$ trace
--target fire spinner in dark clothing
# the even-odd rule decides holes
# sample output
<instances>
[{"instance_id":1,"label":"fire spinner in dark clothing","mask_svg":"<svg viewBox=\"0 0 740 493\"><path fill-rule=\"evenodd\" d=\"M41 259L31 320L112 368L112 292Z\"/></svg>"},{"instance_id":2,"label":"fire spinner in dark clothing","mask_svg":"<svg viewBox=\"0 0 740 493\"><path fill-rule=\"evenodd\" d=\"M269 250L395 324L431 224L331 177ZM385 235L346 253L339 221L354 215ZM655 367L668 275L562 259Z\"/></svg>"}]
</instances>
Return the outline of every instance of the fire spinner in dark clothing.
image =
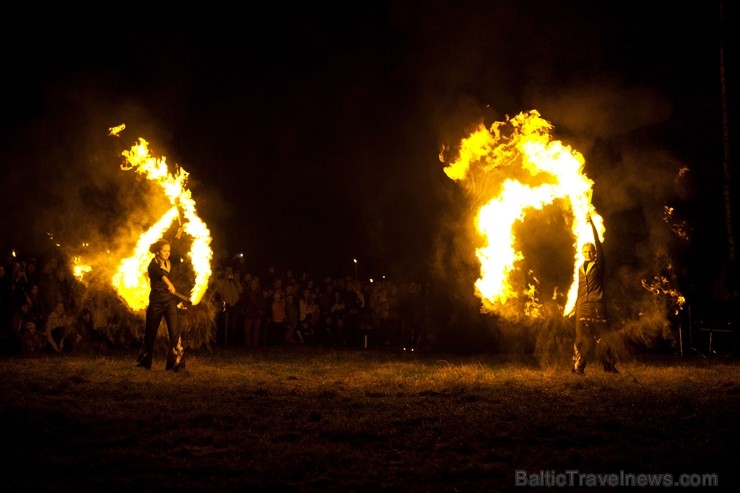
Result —
<instances>
[{"instance_id":1,"label":"fire spinner in dark clothing","mask_svg":"<svg viewBox=\"0 0 740 493\"><path fill-rule=\"evenodd\" d=\"M179 298L169 290L169 285L165 279L170 280L171 272L171 263L169 259L170 247L168 242L165 248L158 241L159 249L153 245L152 247L157 253L148 266L148 272L150 283L149 303L146 312L145 333L144 342L139 355L137 365L148 369L151 368L155 342L161 321L164 317L169 338L169 346L166 359L166 370L178 371L183 365L184 350L179 328L178 313ZM167 253L163 257L162 253ZM166 248L166 252L162 249Z\"/></svg>"},{"instance_id":2,"label":"fire spinner in dark clothing","mask_svg":"<svg viewBox=\"0 0 740 493\"><path fill-rule=\"evenodd\" d=\"M608 320L607 315L604 283L605 273L605 259L602 245L592 220L589 216L589 222L592 228L595 243L587 243L583 246L584 264L579 268L578 291L575 312L575 324L576 334L573 351L573 372L583 373L590 357L595 353L600 360L606 372L616 372L614 353L604 339Z\"/></svg>"}]
</instances>

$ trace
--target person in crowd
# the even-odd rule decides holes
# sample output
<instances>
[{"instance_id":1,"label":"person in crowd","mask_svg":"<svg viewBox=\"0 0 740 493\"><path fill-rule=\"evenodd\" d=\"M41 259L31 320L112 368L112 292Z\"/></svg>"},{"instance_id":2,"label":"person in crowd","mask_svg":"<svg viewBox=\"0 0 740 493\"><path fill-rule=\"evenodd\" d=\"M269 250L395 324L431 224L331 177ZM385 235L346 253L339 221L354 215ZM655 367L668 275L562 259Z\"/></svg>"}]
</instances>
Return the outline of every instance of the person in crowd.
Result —
<instances>
[{"instance_id":1,"label":"person in crowd","mask_svg":"<svg viewBox=\"0 0 740 493\"><path fill-rule=\"evenodd\" d=\"M26 272L26 261L17 261L13 263L12 287L14 302L16 306L21 302L26 299L29 288L30 290L29 281Z\"/></svg>"},{"instance_id":2,"label":"person in crowd","mask_svg":"<svg viewBox=\"0 0 740 493\"><path fill-rule=\"evenodd\" d=\"M56 273L60 263L56 257L50 257L43 265L39 279L39 292L44 297L43 301L43 305L50 309L54 306L56 302L61 300L60 290Z\"/></svg>"},{"instance_id":3,"label":"person in crowd","mask_svg":"<svg viewBox=\"0 0 740 493\"><path fill-rule=\"evenodd\" d=\"M318 313L314 297L314 293L310 288L306 287L303 291L303 295L299 300L298 306L299 308L299 325L297 333L298 341L302 343L312 340L315 323Z\"/></svg>"},{"instance_id":4,"label":"person in crowd","mask_svg":"<svg viewBox=\"0 0 740 493\"><path fill-rule=\"evenodd\" d=\"M283 334L282 341L288 343L295 343L297 338L299 312L298 301L294 290L290 290L286 296L284 301L286 317L285 322L285 326Z\"/></svg>"},{"instance_id":5,"label":"person in crowd","mask_svg":"<svg viewBox=\"0 0 740 493\"><path fill-rule=\"evenodd\" d=\"M334 299L330 311L331 329L332 339L334 343L343 346L347 345L347 338L344 324L345 322L345 305L343 296L341 291L336 290L332 293Z\"/></svg>"},{"instance_id":6,"label":"person in crowd","mask_svg":"<svg viewBox=\"0 0 740 493\"><path fill-rule=\"evenodd\" d=\"M74 349L79 340L79 334L74 329L72 321L66 312L65 304L61 301L54 303L54 308L46 317L44 330L45 340L45 347L48 352L54 352L59 353L63 351L70 351Z\"/></svg>"},{"instance_id":7,"label":"person in crowd","mask_svg":"<svg viewBox=\"0 0 740 493\"><path fill-rule=\"evenodd\" d=\"M572 373L583 374L589 359L595 351L606 372L617 373L614 353L606 338L607 319L605 284L605 260L602 246L598 233L590 215L588 221L592 229L594 241L585 243L582 248L584 262L579 268L577 297L575 308L575 337L572 360Z\"/></svg>"},{"instance_id":8,"label":"person in crowd","mask_svg":"<svg viewBox=\"0 0 740 493\"><path fill-rule=\"evenodd\" d=\"M21 301L12 316L12 320L11 324L5 325L0 325L0 354L18 355L23 353L23 333L29 329L33 330L35 327L31 321L28 312L29 307L27 301Z\"/></svg>"},{"instance_id":9,"label":"person in crowd","mask_svg":"<svg viewBox=\"0 0 740 493\"><path fill-rule=\"evenodd\" d=\"M317 294L315 298L317 307L317 322L315 326L315 335L316 343L320 345L331 344L333 337L332 331L333 325L330 314L331 306L334 299L334 288L332 284L325 279L323 283L317 289Z\"/></svg>"},{"instance_id":10,"label":"person in crowd","mask_svg":"<svg viewBox=\"0 0 740 493\"><path fill-rule=\"evenodd\" d=\"M29 313L37 327L40 328L43 326L43 320L48 310L45 304L44 297L41 295L39 285L36 283L31 284L29 292L27 294L27 300L29 304Z\"/></svg>"},{"instance_id":11,"label":"person in crowd","mask_svg":"<svg viewBox=\"0 0 740 493\"><path fill-rule=\"evenodd\" d=\"M77 323L78 330L82 336L82 340L88 349L99 352L105 352L108 348L108 342L106 334L96 329L95 317L92 308L85 307L79 312Z\"/></svg>"},{"instance_id":12,"label":"person in crowd","mask_svg":"<svg viewBox=\"0 0 740 493\"><path fill-rule=\"evenodd\" d=\"M242 312L244 332L244 338L246 347L257 348L260 344L261 329L263 314L265 307L265 300L258 276L253 276L250 280L250 284L242 293L240 301L240 305Z\"/></svg>"},{"instance_id":13,"label":"person in crowd","mask_svg":"<svg viewBox=\"0 0 740 493\"><path fill-rule=\"evenodd\" d=\"M279 292L274 292L272 302L270 308L270 327L269 332L275 334L285 334L285 342L292 342L292 335L289 335L289 330L286 323L287 318L286 309L286 302L281 293Z\"/></svg>"},{"instance_id":14,"label":"person in crowd","mask_svg":"<svg viewBox=\"0 0 740 493\"><path fill-rule=\"evenodd\" d=\"M26 263L26 277L30 286L31 285L38 283L39 279L39 273L37 269L37 262L35 258L30 258Z\"/></svg>"},{"instance_id":15,"label":"person in crowd","mask_svg":"<svg viewBox=\"0 0 740 493\"><path fill-rule=\"evenodd\" d=\"M243 286L240 279L236 277L231 266L224 267L223 277L216 281L216 295L222 305L222 310L220 314L220 324L223 328L224 332L224 345L226 345L230 336L235 336L235 328L241 317L238 304L243 290Z\"/></svg>"},{"instance_id":16,"label":"person in crowd","mask_svg":"<svg viewBox=\"0 0 740 493\"><path fill-rule=\"evenodd\" d=\"M344 297L345 309L345 328L349 345L359 345L361 336L361 326L362 318L365 307L365 301L364 294L361 289L361 282L347 278L345 285Z\"/></svg>"},{"instance_id":17,"label":"person in crowd","mask_svg":"<svg viewBox=\"0 0 740 493\"><path fill-rule=\"evenodd\" d=\"M59 265L55 272L57 293L57 301L62 301L67 309L74 309L75 299L73 288L73 284L70 278L70 274L66 265Z\"/></svg>"},{"instance_id":18,"label":"person in crowd","mask_svg":"<svg viewBox=\"0 0 740 493\"><path fill-rule=\"evenodd\" d=\"M184 350L181 337L178 318L178 299L176 288L171 278L173 274L173 268L170 258L172 248L169 241L162 239L152 244L149 250L154 256L148 265L148 274L150 282L149 302L146 310L145 331L144 342L140 350L137 360L137 366L151 370L155 342L161 321L164 317L169 339L165 370L176 372L184 367Z\"/></svg>"}]
</instances>

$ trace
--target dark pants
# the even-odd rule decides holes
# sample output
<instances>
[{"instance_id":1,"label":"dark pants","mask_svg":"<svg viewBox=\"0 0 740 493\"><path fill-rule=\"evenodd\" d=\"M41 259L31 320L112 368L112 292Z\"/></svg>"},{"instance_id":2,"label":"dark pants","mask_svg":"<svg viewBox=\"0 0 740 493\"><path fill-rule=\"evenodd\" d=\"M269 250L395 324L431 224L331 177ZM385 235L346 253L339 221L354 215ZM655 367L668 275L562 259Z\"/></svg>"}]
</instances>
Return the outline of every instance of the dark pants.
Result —
<instances>
[{"instance_id":1,"label":"dark pants","mask_svg":"<svg viewBox=\"0 0 740 493\"><path fill-rule=\"evenodd\" d=\"M151 367L153 353L157 335L163 317L166 323L169 339L166 365L168 370L180 364L184 353L178 322L178 314L177 303L174 301L163 303L150 303L146 311L146 319L144 343L139 354L139 365L149 368Z\"/></svg>"},{"instance_id":2,"label":"dark pants","mask_svg":"<svg viewBox=\"0 0 740 493\"><path fill-rule=\"evenodd\" d=\"M614 371L616 360L613 349L609 345L605 336L608 329L604 310L600 305L593 304L585 309L579 309L576 318L576 335L573 350L573 371L578 372L584 371L589 359L596 357L601 363L605 371Z\"/></svg>"}]
</instances>

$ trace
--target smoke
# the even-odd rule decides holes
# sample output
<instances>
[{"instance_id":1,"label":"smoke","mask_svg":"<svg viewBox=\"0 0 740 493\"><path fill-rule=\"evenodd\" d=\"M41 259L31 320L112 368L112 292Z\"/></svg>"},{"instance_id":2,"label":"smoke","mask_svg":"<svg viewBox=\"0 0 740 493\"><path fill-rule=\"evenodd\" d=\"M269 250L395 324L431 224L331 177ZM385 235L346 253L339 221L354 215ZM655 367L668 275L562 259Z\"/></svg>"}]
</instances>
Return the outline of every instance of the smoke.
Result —
<instances>
[{"instance_id":1,"label":"smoke","mask_svg":"<svg viewBox=\"0 0 740 493\"><path fill-rule=\"evenodd\" d=\"M672 117L672 105L667 98L651 88L640 86L628 86L616 80L599 80L596 84L583 85L561 91L554 98L542 100L540 106L556 123L556 131L586 155L585 171L595 182L593 199L607 226L604 242L612 324L629 341L643 347L653 347L664 342L673 343L676 314L682 309L679 303L680 289L677 271L680 266L680 254L688 240L677 234L665 217L665 208L682 204L686 197L687 183L682 169L691 167L678 154L664 147L654 131ZM652 291L643 286L655 286L655 280L662 277L670 282Z\"/></svg>"},{"instance_id":2,"label":"smoke","mask_svg":"<svg viewBox=\"0 0 740 493\"><path fill-rule=\"evenodd\" d=\"M585 87L563 92L554 99L541 101L539 106L550 113L544 117L556 123L553 136L586 156L584 172L595 182L592 201L607 226L604 241L608 270L607 288L611 302L611 327L631 343L651 347L659 342L672 339L671 328L680 296L673 256L680 248L681 239L665 218L665 210L673 201L681 199L685 188L680 183L681 170L687 166L666 150L657 148L649 139L638 138L670 116L669 106L665 99L648 90L613 87L609 89L603 83L592 89ZM519 268L527 276L511 281L515 292L522 292L529 286L537 292L533 301L541 305L538 317L531 317L526 306L516 301L504 303L495 313L520 328L506 331L513 340L534 338L540 351L554 345L542 344L542 335L562 325L554 320L536 321L542 317L562 317L557 308L563 305L563 287L567 288L572 270L572 241L564 232L567 226L561 207L548 207L542 211L528 215L526 227L516 231L518 249L524 253ZM492 176L499 170L482 168L470 170L464 182L465 199L474 211L498 192L491 186L501 182L501 177ZM469 260L481 241L470 230L473 214L457 215L457 221L450 227L458 232L452 250L471 267L477 263ZM639 110L624 112L619 109L637 106ZM655 283L656 279L668 279L669 283ZM441 249L442 258L450 256ZM462 217L467 226L460 226Z\"/></svg>"}]
</instances>

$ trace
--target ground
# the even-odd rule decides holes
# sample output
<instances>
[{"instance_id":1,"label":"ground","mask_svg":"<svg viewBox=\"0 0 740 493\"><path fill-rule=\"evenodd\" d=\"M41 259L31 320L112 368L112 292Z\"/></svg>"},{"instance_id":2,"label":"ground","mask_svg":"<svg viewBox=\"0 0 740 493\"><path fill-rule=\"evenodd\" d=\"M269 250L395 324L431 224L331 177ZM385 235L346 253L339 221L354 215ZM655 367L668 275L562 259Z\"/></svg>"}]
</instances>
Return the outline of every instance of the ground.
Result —
<instances>
[{"instance_id":1,"label":"ground","mask_svg":"<svg viewBox=\"0 0 740 493\"><path fill-rule=\"evenodd\" d=\"M16 356L0 359L0 423L5 491L175 491L182 492L229 491L343 492L362 491L445 492L515 491L559 481L589 482L610 481L711 482L736 487L740 482L736 461L740 454L740 362L734 359L696 355L642 355L621 363L617 376L589 367L583 376L571 374L565 366L544 366L530 355L475 355L410 354L391 350L344 350L314 347L271 347L249 352L241 348L208 350L189 354L185 371L166 372L161 354L150 371L135 367L135 351L94 354ZM587 491L615 489L595 486Z\"/></svg>"}]
</instances>

